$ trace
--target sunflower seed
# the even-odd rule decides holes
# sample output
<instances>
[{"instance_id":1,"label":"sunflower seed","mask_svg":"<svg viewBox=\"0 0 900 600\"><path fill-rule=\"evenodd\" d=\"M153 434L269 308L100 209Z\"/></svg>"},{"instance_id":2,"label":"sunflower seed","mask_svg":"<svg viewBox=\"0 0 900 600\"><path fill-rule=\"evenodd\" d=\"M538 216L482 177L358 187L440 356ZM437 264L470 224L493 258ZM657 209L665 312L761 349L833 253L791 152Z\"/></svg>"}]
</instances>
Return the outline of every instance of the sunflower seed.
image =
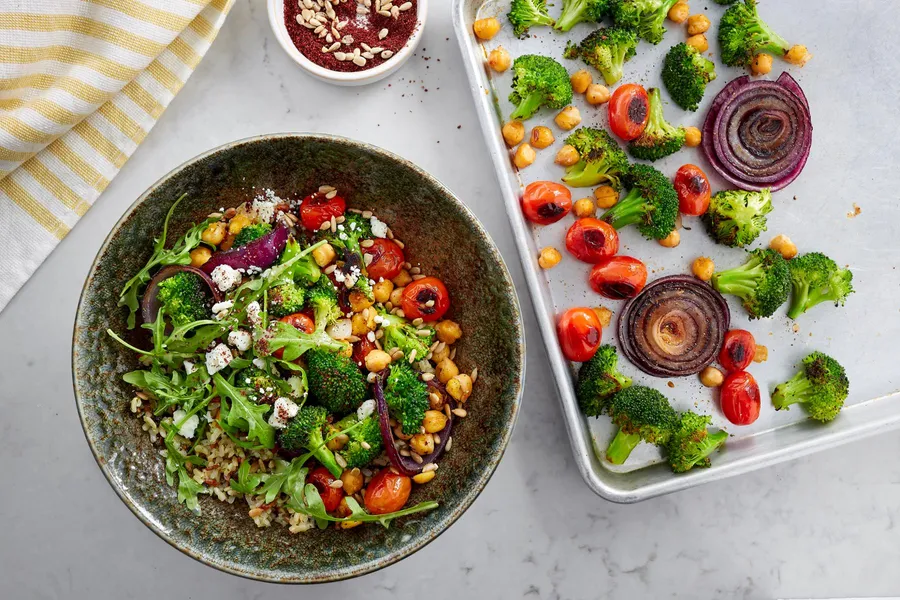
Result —
<instances>
[{"instance_id":1,"label":"sunflower seed","mask_svg":"<svg viewBox=\"0 0 900 600\"><path fill-rule=\"evenodd\" d=\"M371 219L373 215L372 211L363 211L361 215L364 219Z\"/></svg>"},{"instance_id":2,"label":"sunflower seed","mask_svg":"<svg viewBox=\"0 0 900 600\"><path fill-rule=\"evenodd\" d=\"M418 275L411 276L414 281L417 281L426 277L425 275L420 274Z\"/></svg>"},{"instance_id":3,"label":"sunflower seed","mask_svg":"<svg viewBox=\"0 0 900 600\"><path fill-rule=\"evenodd\" d=\"M354 39L351 35L344 35L342 39L341 40L344 45L348 45L348 46L353 43Z\"/></svg>"},{"instance_id":4,"label":"sunflower seed","mask_svg":"<svg viewBox=\"0 0 900 600\"><path fill-rule=\"evenodd\" d=\"M360 56L355 56L353 60L354 64L361 67L366 65L366 61L365 57Z\"/></svg>"},{"instance_id":5,"label":"sunflower seed","mask_svg":"<svg viewBox=\"0 0 900 600\"><path fill-rule=\"evenodd\" d=\"M330 223L329 221L325 221L320 227L320 230L324 231L325 230L330 229Z\"/></svg>"},{"instance_id":6,"label":"sunflower seed","mask_svg":"<svg viewBox=\"0 0 900 600\"><path fill-rule=\"evenodd\" d=\"M378 11L378 14L382 16L389 17L391 16L390 11L384 10L380 10L382 11Z\"/></svg>"},{"instance_id":7,"label":"sunflower seed","mask_svg":"<svg viewBox=\"0 0 900 600\"><path fill-rule=\"evenodd\" d=\"M326 33L326 42L330 44L333 42L333 38L331 33Z\"/></svg>"},{"instance_id":8,"label":"sunflower seed","mask_svg":"<svg viewBox=\"0 0 900 600\"><path fill-rule=\"evenodd\" d=\"M405 2L398 7L400 11L406 11L413 7L411 2Z\"/></svg>"},{"instance_id":9,"label":"sunflower seed","mask_svg":"<svg viewBox=\"0 0 900 600\"><path fill-rule=\"evenodd\" d=\"M360 42L362 43L360 44L363 50L367 52L371 52L372 50L370 46L364 42Z\"/></svg>"},{"instance_id":10,"label":"sunflower seed","mask_svg":"<svg viewBox=\"0 0 900 600\"><path fill-rule=\"evenodd\" d=\"M428 472L436 470L437 465L433 463L428 463L423 466L422 471L423 472Z\"/></svg>"},{"instance_id":11,"label":"sunflower seed","mask_svg":"<svg viewBox=\"0 0 900 600\"><path fill-rule=\"evenodd\" d=\"M361 56L364 58L369 59L373 59L374 57L374 55L370 52L363 52Z\"/></svg>"},{"instance_id":12,"label":"sunflower seed","mask_svg":"<svg viewBox=\"0 0 900 600\"><path fill-rule=\"evenodd\" d=\"M320 27L322 24L317 18L313 17L312 17L308 19L308 23L313 26L316 27Z\"/></svg>"},{"instance_id":13,"label":"sunflower seed","mask_svg":"<svg viewBox=\"0 0 900 600\"><path fill-rule=\"evenodd\" d=\"M458 417L463 418L467 416L467 411L461 408L457 408L452 410L453 414Z\"/></svg>"},{"instance_id":14,"label":"sunflower seed","mask_svg":"<svg viewBox=\"0 0 900 600\"><path fill-rule=\"evenodd\" d=\"M474 384L478 377L478 369L477 367L472 370L472 371L470 376L473 384Z\"/></svg>"},{"instance_id":15,"label":"sunflower seed","mask_svg":"<svg viewBox=\"0 0 900 600\"><path fill-rule=\"evenodd\" d=\"M334 55L335 58L340 61L344 61L346 57L346 56L344 52L335 52Z\"/></svg>"},{"instance_id":16,"label":"sunflower seed","mask_svg":"<svg viewBox=\"0 0 900 600\"><path fill-rule=\"evenodd\" d=\"M374 47L370 50L373 54L377 54L383 51L383 48L381 47Z\"/></svg>"},{"instance_id":17,"label":"sunflower seed","mask_svg":"<svg viewBox=\"0 0 900 600\"><path fill-rule=\"evenodd\" d=\"M374 241L369 239L365 239L367 240L363 240L360 244L361 247L366 248L371 247L374 245Z\"/></svg>"},{"instance_id":18,"label":"sunflower seed","mask_svg":"<svg viewBox=\"0 0 900 600\"><path fill-rule=\"evenodd\" d=\"M435 376L431 373L423 373L421 377L422 380L426 382L433 380Z\"/></svg>"},{"instance_id":19,"label":"sunflower seed","mask_svg":"<svg viewBox=\"0 0 900 600\"><path fill-rule=\"evenodd\" d=\"M378 36L379 40L383 40L389 34L389 30L387 28L383 28L379 33Z\"/></svg>"},{"instance_id":20,"label":"sunflower seed","mask_svg":"<svg viewBox=\"0 0 900 600\"><path fill-rule=\"evenodd\" d=\"M337 191L335 190L331 190L326 194L326 198L329 199L331 199L335 197L337 193Z\"/></svg>"},{"instance_id":21,"label":"sunflower seed","mask_svg":"<svg viewBox=\"0 0 900 600\"><path fill-rule=\"evenodd\" d=\"M395 20L399 18L400 9L396 6L393 6L390 11L391 17L395 19Z\"/></svg>"},{"instance_id":22,"label":"sunflower seed","mask_svg":"<svg viewBox=\"0 0 900 600\"><path fill-rule=\"evenodd\" d=\"M429 329L418 329L415 334L421 337L428 337L432 335L432 331Z\"/></svg>"},{"instance_id":23,"label":"sunflower seed","mask_svg":"<svg viewBox=\"0 0 900 600\"><path fill-rule=\"evenodd\" d=\"M363 6L357 6L356 11L357 14L364 15L369 14L369 9Z\"/></svg>"},{"instance_id":24,"label":"sunflower seed","mask_svg":"<svg viewBox=\"0 0 900 600\"><path fill-rule=\"evenodd\" d=\"M414 452L410 452L410 456L413 460L415 462L418 464L423 464L424 460L420 455Z\"/></svg>"},{"instance_id":25,"label":"sunflower seed","mask_svg":"<svg viewBox=\"0 0 900 600\"><path fill-rule=\"evenodd\" d=\"M417 318L412 321L412 324L417 327L423 324L423 322L424 322L422 318Z\"/></svg>"}]
</instances>

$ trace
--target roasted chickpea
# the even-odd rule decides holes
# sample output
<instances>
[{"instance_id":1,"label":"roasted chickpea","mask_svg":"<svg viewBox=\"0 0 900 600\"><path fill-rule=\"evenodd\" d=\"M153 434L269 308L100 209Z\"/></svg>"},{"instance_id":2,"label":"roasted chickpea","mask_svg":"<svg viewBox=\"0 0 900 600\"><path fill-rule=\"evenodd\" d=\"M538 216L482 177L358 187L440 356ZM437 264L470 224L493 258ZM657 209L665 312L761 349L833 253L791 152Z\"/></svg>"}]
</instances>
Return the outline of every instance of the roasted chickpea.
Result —
<instances>
[{"instance_id":1,"label":"roasted chickpea","mask_svg":"<svg viewBox=\"0 0 900 600\"><path fill-rule=\"evenodd\" d=\"M689 11L689 6L687 2L678 2L669 9L667 16L670 21L679 24L688 19Z\"/></svg>"},{"instance_id":2,"label":"roasted chickpea","mask_svg":"<svg viewBox=\"0 0 900 600\"><path fill-rule=\"evenodd\" d=\"M700 14L690 16L687 20L687 35L692 36L698 34L702 34L709 30L710 26L710 20L704 15Z\"/></svg>"},{"instance_id":3,"label":"roasted chickpea","mask_svg":"<svg viewBox=\"0 0 900 600\"><path fill-rule=\"evenodd\" d=\"M473 25L473 29L475 34L479 39L487 41L493 38L499 31L501 27L500 21L493 17L476 20Z\"/></svg>"},{"instance_id":4,"label":"roasted chickpea","mask_svg":"<svg viewBox=\"0 0 900 600\"><path fill-rule=\"evenodd\" d=\"M529 143L521 143L515 154L513 162L518 169L523 169L533 164L536 158L536 152Z\"/></svg>"},{"instance_id":5,"label":"roasted chickpea","mask_svg":"<svg viewBox=\"0 0 900 600\"><path fill-rule=\"evenodd\" d=\"M699 146L702 140L702 134L700 128L689 126L685 128L685 145L688 147L695 147Z\"/></svg>"},{"instance_id":6,"label":"roasted chickpea","mask_svg":"<svg viewBox=\"0 0 900 600\"><path fill-rule=\"evenodd\" d=\"M365 336L369 331L368 325L366 320L361 313L356 313L351 318L351 324L352 328L351 331L352 335L359 337Z\"/></svg>"},{"instance_id":7,"label":"roasted chickpea","mask_svg":"<svg viewBox=\"0 0 900 600\"><path fill-rule=\"evenodd\" d=\"M541 250L538 260L539 266L543 269L550 269L556 266L560 262L562 257L560 252L555 247L546 247Z\"/></svg>"},{"instance_id":8,"label":"roasted chickpea","mask_svg":"<svg viewBox=\"0 0 900 600\"><path fill-rule=\"evenodd\" d=\"M451 320L442 320L435 327L438 340L447 344L453 344L461 338L462 334L462 330L458 323Z\"/></svg>"},{"instance_id":9,"label":"roasted chickpea","mask_svg":"<svg viewBox=\"0 0 900 600\"><path fill-rule=\"evenodd\" d=\"M566 107L556 115L554 120L558 127L567 131L573 129L581 123L581 116L578 108L572 105Z\"/></svg>"},{"instance_id":10,"label":"roasted chickpea","mask_svg":"<svg viewBox=\"0 0 900 600\"><path fill-rule=\"evenodd\" d=\"M400 306L402 302L402 295L405 287L397 287L393 289L390 295L389 300L394 306Z\"/></svg>"},{"instance_id":11,"label":"roasted chickpea","mask_svg":"<svg viewBox=\"0 0 900 600\"><path fill-rule=\"evenodd\" d=\"M790 63L802 67L812 58L812 56L804 45L793 45L788 51L783 58Z\"/></svg>"},{"instance_id":12,"label":"roasted chickpea","mask_svg":"<svg viewBox=\"0 0 900 600\"><path fill-rule=\"evenodd\" d=\"M201 245L190 252L190 264L195 267L199 267L206 263L210 258L212 254L211 250Z\"/></svg>"},{"instance_id":13,"label":"roasted chickpea","mask_svg":"<svg viewBox=\"0 0 900 600\"><path fill-rule=\"evenodd\" d=\"M525 132L525 128L522 122L517 120L506 122L502 129L502 133L504 140L508 147L513 147L520 143L524 138Z\"/></svg>"},{"instance_id":14,"label":"roasted chickpea","mask_svg":"<svg viewBox=\"0 0 900 600\"><path fill-rule=\"evenodd\" d=\"M469 397L471 395L473 383L471 378L468 374L462 373L449 380L446 384L447 392L455 399L459 402L464 403Z\"/></svg>"},{"instance_id":15,"label":"roasted chickpea","mask_svg":"<svg viewBox=\"0 0 900 600\"><path fill-rule=\"evenodd\" d=\"M365 364L367 369L371 372L379 372L386 368L391 362L391 356L386 352L382 350L374 349L367 354L365 358Z\"/></svg>"},{"instance_id":16,"label":"roasted chickpea","mask_svg":"<svg viewBox=\"0 0 900 600\"><path fill-rule=\"evenodd\" d=\"M426 433L437 433L443 430L448 420L447 416L439 410L426 410L423 422L423 426L425 429Z\"/></svg>"},{"instance_id":17,"label":"roasted chickpea","mask_svg":"<svg viewBox=\"0 0 900 600\"><path fill-rule=\"evenodd\" d=\"M433 437L430 433L423 434L415 434L409 442L411 449L420 455L426 455L432 453L434 450L434 441Z\"/></svg>"},{"instance_id":18,"label":"roasted chickpea","mask_svg":"<svg viewBox=\"0 0 900 600\"><path fill-rule=\"evenodd\" d=\"M756 344L753 358L753 362L758 363L762 363L767 361L769 352L767 346L759 344Z\"/></svg>"},{"instance_id":19,"label":"roasted chickpea","mask_svg":"<svg viewBox=\"0 0 900 600\"><path fill-rule=\"evenodd\" d=\"M225 223L220 221L221 222L215 222L208 225L201 234L201 241L214 246L221 244L225 237L227 227Z\"/></svg>"},{"instance_id":20,"label":"roasted chickpea","mask_svg":"<svg viewBox=\"0 0 900 600\"><path fill-rule=\"evenodd\" d=\"M611 186L606 185L597 188L594 192L594 198L595 196L597 206L601 209L609 209L617 204L619 197L619 193Z\"/></svg>"},{"instance_id":21,"label":"roasted chickpea","mask_svg":"<svg viewBox=\"0 0 900 600\"><path fill-rule=\"evenodd\" d=\"M510 67L511 59L509 52L500 45L489 53L488 62L489 66L496 72L504 72Z\"/></svg>"},{"instance_id":22,"label":"roasted chickpea","mask_svg":"<svg viewBox=\"0 0 900 600\"><path fill-rule=\"evenodd\" d=\"M313 258L317 265L322 268L326 267L334 261L336 257L336 253L334 249L328 242L314 249L312 253Z\"/></svg>"},{"instance_id":23,"label":"roasted chickpea","mask_svg":"<svg viewBox=\"0 0 900 600\"><path fill-rule=\"evenodd\" d=\"M585 98L587 102L592 105L601 105L606 103L610 100L611 94L608 88L600 84L592 84L588 87Z\"/></svg>"},{"instance_id":24,"label":"roasted chickpea","mask_svg":"<svg viewBox=\"0 0 900 600\"><path fill-rule=\"evenodd\" d=\"M779 234L770 241L769 247L774 250L780 253L785 259L789 260L797 256L798 252L797 246L791 241L789 237L783 234Z\"/></svg>"},{"instance_id":25,"label":"roasted chickpea","mask_svg":"<svg viewBox=\"0 0 900 600\"><path fill-rule=\"evenodd\" d=\"M547 148L548 146L552 145L555 140L552 132L548 127L542 126L537 126L532 129L530 137L530 143L534 148L541 149Z\"/></svg>"},{"instance_id":26,"label":"roasted chickpea","mask_svg":"<svg viewBox=\"0 0 900 600\"><path fill-rule=\"evenodd\" d=\"M687 38L686 43L692 47L700 53L703 53L707 51L709 47L708 41L705 34L701 34L693 35Z\"/></svg>"},{"instance_id":27,"label":"roasted chickpea","mask_svg":"<svg viewBox=\"0 0 900 600\"><path fill-rule=\"evenodd\" d=\"M579 155L574 146L566 144L558 152L555 159L556 164L563 166L570 166L576 164L580 159Z\"/></svg>"},{"instance_id":28,"label":"roasted chickpea","mask_svg":"<svg viewBox=\"0 0 900 600\"><path fill-rule=\"evenodd\" d=\"M585 218L594 216L596 207L592 198L585 197L578 200L574 203L573 210L576 218Z\"/></svg>"},{"instance_id":29,"label":"roasted chickpea","mask_svg":"<svg viewBox=\"0 0 900 600\"><path fill-rule=\"evenodd\" d=\"M412 282L412 277L407 269L403 269L398 275L391 280L395 288L402 288ZM393 295L392 300L393 302Z\"/></svg>"},{"instance_id":30,"label":"roasted chickpea","mask_svg":"<svg viewBox=\"0 0 900 600\"><path fill-rule=\"evenodd\" d=\"M658 241L659 245L664 247L671 248L677 247L680 243L680 234L677 229L673 229L666 237Z\"/></svg>"},{"instance_id":31,"label":"roasted chickpea","mask_svg":"<svg viewBox=\"0 0 900 600\"><path fill-rule=\"evenodd\" d=\"M389 280L383 280L376 283L373 287L373 294L375 302L384 303L389 301L391 293L394 288L393 282Z\"/></svg>"},{"instance_id":32,"label":"roasted chickpea","mask_svg":"<svg viewBox=\"0 0 900 600\"><path fill-rule=\"evenodd\" d=\"M352 312L359 313L365 309L372 306L374 304L374 300L368 298L365 293L359 290L354 290L350 292L348 299Z\"/></svg>"},{"instance_id":33,"label":"roasted chickpea","mask_svg":"<svg viewBox=\"0 0 900 600\"><path fill-rule=\"evenodd\" d=\"M717 368L712 366L708 366L700 373L699 377L701 382L704 386L712 388L721 386L724 381L724 374Z\"/></svg>"},{"instance_id":34,"label":"roasted chickpea","mask_svg":"<svg viewBox=\"0 0 900 600\"><path fill-rule=\"evenodd\" d=\"M707 257L699 257L694 260L691 267L693 275L697 278L703 281L709 281L714 273L715 266L713 260Z\"/></svg>"},{"instance_id":35,"label":"roasted chickpea","mask_svg":"<svg viewBox=\"0 0 900 600\"><path fill-rule=\"evenodd\" d=\"M251 219L246 213L238 213L231 220L228 225L228 232L232 235L236 235L245 227L251 224Z\"/></svg>"},{"instance_id":36,"label":"roasted chickpea","mask_svg":"<svg viewBox=\"0 0 900 600\"><path fill-rule=\"evenodd\" d=\"M449 357L451 350L449 345L445 344L432 352L432 356L431 360L435 365L439 365L441 362Z\"/></svg>"},{"instance_id":37,"label":"roasted chickpea","mask_svg":"<svg viewBox=\"0 0 900 600\"><path fill-rule=\"evenodd\" d=\"M362 489L364 480L361 472L359 468L352 468L354 469L344 470L340 478L343 484L343 490L346 495L352 495Z\"/></svg>"},{"instance_id":38,"label":"roasted chickpea","mask_svg":"<svg viewBox=\"0 0 900 600\"><path fill-rule=\"evenodd\" d=\"M327 447L334 452L343 449L345 445L349 442L349 436L342 434L334 427L330 425L327 428L327 437L331 438L326 444Z\"/></svg>"},{"instance_id":39,"label":"roasted chickpea","mask_svg":"<svg viewBox=\"0 0 900 600\"><path fill-rule=\"evenodd\" d=\"M573 92L580 94L585 93L592 81L592 75L585 69L580 69L570 76L570 80Z\"/></svg>"},{"instance_id":40,"label":"roasted chickpea","mask_svg":"<svg viewBox=\"0 0 900 600\"><path fill-rule=\"evenodd\" d=\"M593 311L597 316L600 322L602 327L607 327L610 325L612 317L612 311L605 307L600 306L594 308Z\"/></svg>"},{"instance_id":41,"label":"roasted chickpea","mask_svg":"<svg viewBox=\"0 0 900 600\"><path fill-rule=\"evenodd\" d=\"M755 75L763 75L767 74L771 71L773 64L773 59L771 55L763 53L760 53L755 55L751 63L750 68L751 72Z\"/></svg>"},{"instance_id":42,"label":"roasted chickpea","mask_svg":"<svg viewBox=\"0 0 900 600\"><path fill-rule=\"evenodd\" d=\"M418 484L424 484L429 482L434 479L435 475L435 470L429 471L424 471L413 476L412 480Z\"/></svg>"},{"instance_id":43,"label":"roasted chickpea","mask_svg":"<svg viewBox=\"0 0 900 600\"><path fill-rule=\"evenodd\" d=\"M459 370L456 364L451 359L446 358L437 365L436 372L438 379L441 383L445 384L454 377L459 374Z\"/></svg>"}]
</instances>

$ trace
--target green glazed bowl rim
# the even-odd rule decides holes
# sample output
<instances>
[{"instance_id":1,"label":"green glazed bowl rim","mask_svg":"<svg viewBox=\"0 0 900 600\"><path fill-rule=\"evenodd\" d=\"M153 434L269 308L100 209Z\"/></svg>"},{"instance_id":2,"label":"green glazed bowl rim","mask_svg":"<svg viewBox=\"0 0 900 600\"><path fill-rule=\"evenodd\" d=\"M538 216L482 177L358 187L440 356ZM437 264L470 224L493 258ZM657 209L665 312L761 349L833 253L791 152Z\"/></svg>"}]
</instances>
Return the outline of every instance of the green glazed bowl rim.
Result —
<instances>
[{"instance_id":1,"label":"green glazed bowl rim","mask_svg":"<svg viewBox=\"0 0 900 600\"><path fill-rule=\"evenodd\" d=\"M520 303L507 266L493 240L477 217L453 192L434 177L407 159L374 145L337 135L301 132L287 132L256 135L232 141L218 146L185 161L158 179L136 200L126 210L110 231L93 260L79 298L73 331L72 358L73 387L79 419L93 456L108 483L120 499L143 524L170 545L189 557L224 572L254 580L277 583L303 584L333 582L358 577L387 567L411 555L426 546L458 520L485 488L506 451L517 419L522 399L525 370L525 338ZM428 531L411 539L409 543L374 561L357 565L338 573L316 574L315 578L291 577L278 577L266 571L244 570L207 554L197 551L188 544L179 542L155 521L115 482L113 475L90 433L83 409L81 392L76 374L76 347L78 324L82 321L85 297L93 274L113 239L134 211L158 188L186 168L212 155L242 145L283 139L297 139L348 145L380 156L407 168L439 190L460 209L471 227L487 241L493 259L498 262L509 294L515 316L516 343L520 349L514 371L515 390L509 420L503 427L498 451L491 456L476 481L464 494L448 515Z\"/></svg>"}]
</instances>

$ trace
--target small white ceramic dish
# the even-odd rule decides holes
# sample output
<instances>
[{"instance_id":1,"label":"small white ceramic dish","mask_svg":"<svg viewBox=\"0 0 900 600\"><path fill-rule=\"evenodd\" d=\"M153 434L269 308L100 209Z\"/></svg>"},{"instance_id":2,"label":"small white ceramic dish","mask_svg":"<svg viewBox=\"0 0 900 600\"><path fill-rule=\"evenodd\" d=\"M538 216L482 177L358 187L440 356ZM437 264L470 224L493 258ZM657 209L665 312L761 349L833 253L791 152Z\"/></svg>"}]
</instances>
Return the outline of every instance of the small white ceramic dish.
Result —
<instances>
[{"instance_id":1,"label":"small white ceramic dish","mask_svg":"<svg viewBox=\"0 0 900 600\"><path fill-rule=\"evenodd\" d=\"M285 52L306 72L321 81L342 86L356 86L374 83L397 71L409 58L416 48L424 30L427 14L428 0L417 0L417 13L418 23L407 43L389 60L373 68L350 72L333 71L313 63L296 47L291 39L286 26L284 14L285 2L294 2L298 0L267 0L267 8L270 25L278 42Z\"/></svg>"}]
</instances>

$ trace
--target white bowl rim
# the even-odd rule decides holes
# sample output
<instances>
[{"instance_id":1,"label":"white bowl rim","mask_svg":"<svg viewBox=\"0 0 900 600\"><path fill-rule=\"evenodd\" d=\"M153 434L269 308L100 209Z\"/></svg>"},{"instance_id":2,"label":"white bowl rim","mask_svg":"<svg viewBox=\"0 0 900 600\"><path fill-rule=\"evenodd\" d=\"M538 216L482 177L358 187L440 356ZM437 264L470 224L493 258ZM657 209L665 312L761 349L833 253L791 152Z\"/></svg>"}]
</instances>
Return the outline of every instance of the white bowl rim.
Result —
<instances>
[{"instance_id":1,"label":"white bowl rim","mask_svg":"<svg viewBox=\"0 0 900 600\"><path fill-rule=\"evenodd\" d=\"M347 83L352 82L360 82L372 79L376 80L398 68L407 60L409 55L414 51L423 32L427 16L428 0L416 0L417 8L417 26L403 47L389 60L375 67L358 71L343 72L331 70L316 64L308 58L296 47L291 39L284 21L284 3L293 0L267 0L267 9L270 25L280 46L294 61L307 71L321 79ZM351 3L356 0L346 0Z\"/></svg>"}]
</instances>

